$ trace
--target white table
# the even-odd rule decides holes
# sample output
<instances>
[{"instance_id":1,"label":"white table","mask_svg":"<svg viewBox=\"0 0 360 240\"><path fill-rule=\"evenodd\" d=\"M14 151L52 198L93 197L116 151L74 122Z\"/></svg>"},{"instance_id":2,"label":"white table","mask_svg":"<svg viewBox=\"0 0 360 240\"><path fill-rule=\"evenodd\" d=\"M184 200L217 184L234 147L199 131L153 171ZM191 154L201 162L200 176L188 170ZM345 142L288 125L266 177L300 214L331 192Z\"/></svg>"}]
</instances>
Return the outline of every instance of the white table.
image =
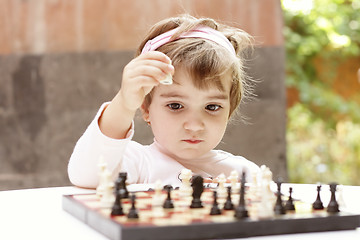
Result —
<instances>
[{"instance_id":1,"label":"white table","mask_svg":"<svg viewBox=\"0 0 360 240\"><path fill-rule=\"evenodd\" d=\"M0 192L0 239L52 239L72 239L103 240L108 239L62 210L62 195L69 194L93 192L93 190L89 190L72 187L60 187L58 188L47 188L5 191ZM347 240L360 239L360 228L355 230L314 233L268 236L262 237L254 237L249 239L256 240L285 239L325 239L323 240L336 239ZM353 212L360 213L360 187L344 186L343 195L347 208ZM294 193L307 193L308 201L314 201L314 194L316 194L316 185L290 185L294 187ZM326 205L327 191L323 191L324 204ZM289 185L284 184L282 188L286 190Z\"/></svg>"}]
</instances>

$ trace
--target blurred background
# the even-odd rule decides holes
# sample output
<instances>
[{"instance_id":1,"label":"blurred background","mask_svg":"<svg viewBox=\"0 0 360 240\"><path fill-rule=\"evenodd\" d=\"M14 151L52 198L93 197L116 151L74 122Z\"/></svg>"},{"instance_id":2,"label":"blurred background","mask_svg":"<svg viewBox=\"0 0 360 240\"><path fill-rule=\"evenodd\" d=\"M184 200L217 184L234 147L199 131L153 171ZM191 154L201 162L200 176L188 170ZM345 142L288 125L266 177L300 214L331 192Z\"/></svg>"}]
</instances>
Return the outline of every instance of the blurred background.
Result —
<instances>
[{"instance_id":1,"label":"blurred background","mask_svg":"<svg viewBox=\"0 0 360 240\"><path fill-rule=\"evenodd\" d=\"M287 158L290 181L311 183L335 181L344 184L360 185L360 65L360 0L300 0L296 1L288 0L283 0L284 27L283 31L285 39L286 53L286 72L287 104Z\"/></svg>"},{"instance_id":2,"label":"blurred background","mask_svg":"<svg viewBox=\"0 0 360 240\"><path fill-rule=\"evenodd\" d=\"M360 66L360 0L291 0L172 0L131 0L0 0L0 190L69 185L66 168L75 143L84 131L103 102L111 100L120 88L122 69L133 57L135 50L151 25L164 18L186 13L199 17L210 17L227 24L243 29L253 35L256 41L254 54L248 57L247 70L250 76L258 81L255 92L257 97L241 106L241 111L247 119L246 124L238 120L231 124L219 148L246 157L259 165L265 164L271 168L275 178L282 177L285 181L307 183L336 181L342 184L359 184L360 158L360 82L358 70ZM137 116L135 140L145 144L151 143L153 137L148 127Z\"/></svg>"}]
</instances>

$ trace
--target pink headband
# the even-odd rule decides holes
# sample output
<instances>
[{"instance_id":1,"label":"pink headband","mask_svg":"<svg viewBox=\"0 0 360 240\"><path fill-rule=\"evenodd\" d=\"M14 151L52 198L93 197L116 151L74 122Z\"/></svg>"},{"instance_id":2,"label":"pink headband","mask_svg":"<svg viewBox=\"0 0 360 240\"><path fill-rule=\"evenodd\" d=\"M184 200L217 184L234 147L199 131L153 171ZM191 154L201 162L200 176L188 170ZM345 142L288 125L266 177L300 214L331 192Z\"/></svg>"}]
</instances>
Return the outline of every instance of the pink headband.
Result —
<instances>
[{"instance_id":1,"label":"pink headband","mask_svg":"<svg viewBox=\"0 0 360 240\"><path fill-rule=\"evenodd\" d=\"M228 39L220 32L212 28L202 25L198 27L187 32L182 33L177 39L183 38L200 38L209 40L218 44L226 48L230 52L235 55L236 55L235 49ZM159 35L152 39L147 41L147 42L142 50L142 54L147 52L156 50L156 49L165 44L170 42L171 37L178 31L178 27L169 31Z\"/></svg>"}]
</instances>

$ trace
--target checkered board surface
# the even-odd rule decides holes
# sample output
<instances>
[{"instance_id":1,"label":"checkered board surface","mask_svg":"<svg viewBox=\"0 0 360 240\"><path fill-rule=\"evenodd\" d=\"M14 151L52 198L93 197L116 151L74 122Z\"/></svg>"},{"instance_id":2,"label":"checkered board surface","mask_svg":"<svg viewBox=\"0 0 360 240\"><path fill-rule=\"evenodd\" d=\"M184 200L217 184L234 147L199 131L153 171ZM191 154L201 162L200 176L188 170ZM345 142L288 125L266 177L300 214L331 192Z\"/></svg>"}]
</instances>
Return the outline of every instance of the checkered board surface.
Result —
<instances>
[{"instance_id":1,"label":"checkered board surface","mask_svg":"<svg viewBox=\"0 0 360 240\"><path fill-rule=\"evenodd\" d=\"M139 219L128 219L126 215L122 216L113 217L110 215L111 209L101 208L98 197L94 194L67 195L63 196L63 209L101 233L113 240L126 239L136 240L137 239L203 239L236 238L267 235L296 233L326 231L345 230L354 229L360 226L360 215L351 214L342 212L338 214L329 214L323 211L296 213L295 212L265 220L258 220L250 218L243 220L239 220L234 217L234 210L222 211L222 215L211 216L209 213L213 203L211 189L206 189L202 195L202 202L205 208L195 209L189 208L191 201L191 197L185 198L180 196L179 191L175 190L171 194L175 207L174 209L164 209L161 207L156 210L152 209L153 191L141 192L136 192L136 208L138 209ZM130 199L123 199L122 202L123 211L127 214L131 206ZM239 200L239 194L232 194L232 200L236 207ZM226 198L218 198L219 207L221 208ZM165 201L167 195L164 191L161 196Z\"/></svg>"}]
</instances>

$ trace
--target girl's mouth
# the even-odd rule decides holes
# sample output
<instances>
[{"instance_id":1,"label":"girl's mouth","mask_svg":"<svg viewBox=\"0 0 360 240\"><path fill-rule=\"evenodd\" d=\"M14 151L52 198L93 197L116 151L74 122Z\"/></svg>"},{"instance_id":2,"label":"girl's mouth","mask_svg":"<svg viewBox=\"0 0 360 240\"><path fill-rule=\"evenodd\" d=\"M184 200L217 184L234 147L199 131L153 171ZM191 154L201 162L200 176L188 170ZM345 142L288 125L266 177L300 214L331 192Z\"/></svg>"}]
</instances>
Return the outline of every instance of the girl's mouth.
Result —
<instances>
[{"instance_id":1,"label":"girl's mouth","mask_svg":"<svg viewBox=\"0 0 360 240\"><path fill-rule=\"evenodd\" d=\"M184 142L192 144L197 144L202 142L204 140L191 139L182 140L184 141Z\"/></svg>"}]
</instances>

